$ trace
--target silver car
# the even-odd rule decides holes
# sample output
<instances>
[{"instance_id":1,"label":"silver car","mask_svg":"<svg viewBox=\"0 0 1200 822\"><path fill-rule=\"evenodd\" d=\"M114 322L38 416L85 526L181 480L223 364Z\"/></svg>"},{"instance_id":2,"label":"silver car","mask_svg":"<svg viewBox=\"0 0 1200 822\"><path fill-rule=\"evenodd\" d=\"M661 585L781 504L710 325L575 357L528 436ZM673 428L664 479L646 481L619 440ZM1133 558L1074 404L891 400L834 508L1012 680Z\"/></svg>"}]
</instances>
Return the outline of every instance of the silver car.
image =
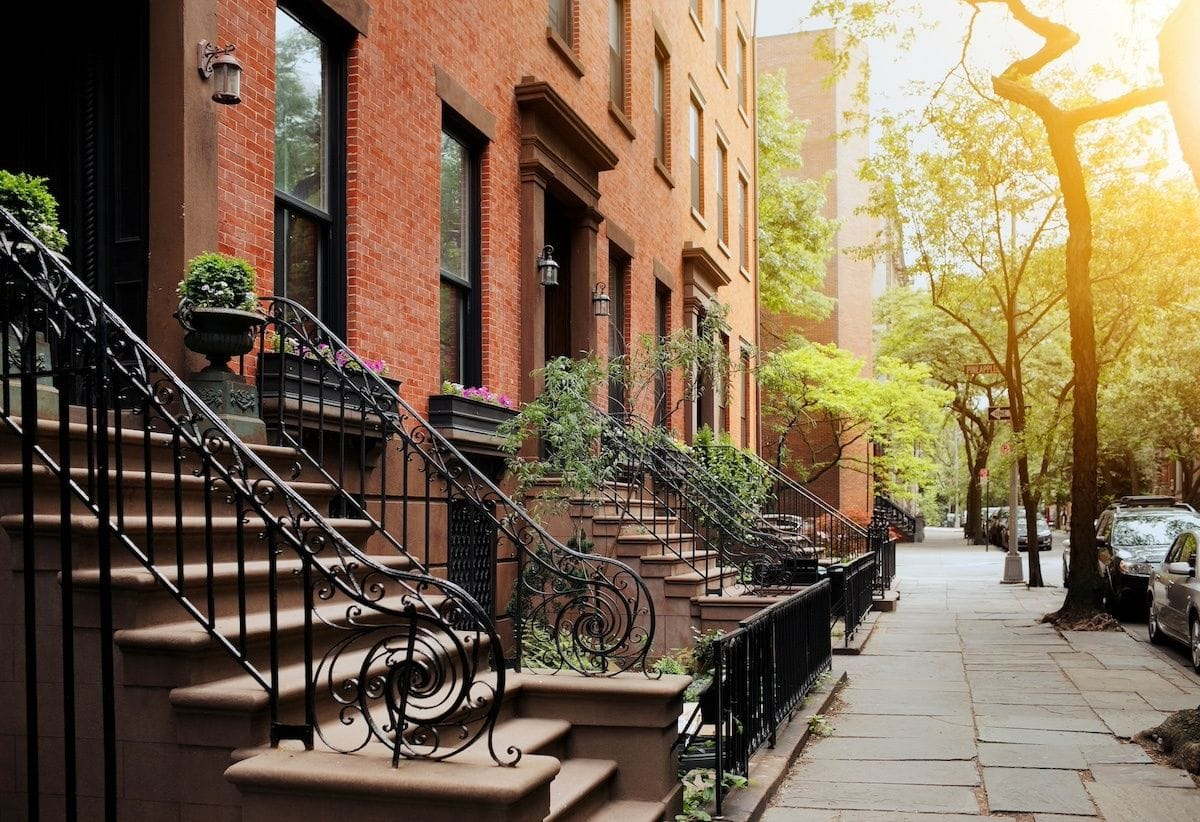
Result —
<instances>
[{"instance_id":1,"label":"silver car","mask_svg":"<svg viewBox=\"0 0 1200 822\"><path fill-rule=\"evenodd\" d=\"M1169 637L1188 644L1193 668L1200 673L1200 581L1196 577L1197 552L1200 541L1200 530L1189 529L1180 533L1174 540L1163 561L1151 574L1149 589L1148 635L1152 643L1159 644Z\"/></svg>"}]
</instances>

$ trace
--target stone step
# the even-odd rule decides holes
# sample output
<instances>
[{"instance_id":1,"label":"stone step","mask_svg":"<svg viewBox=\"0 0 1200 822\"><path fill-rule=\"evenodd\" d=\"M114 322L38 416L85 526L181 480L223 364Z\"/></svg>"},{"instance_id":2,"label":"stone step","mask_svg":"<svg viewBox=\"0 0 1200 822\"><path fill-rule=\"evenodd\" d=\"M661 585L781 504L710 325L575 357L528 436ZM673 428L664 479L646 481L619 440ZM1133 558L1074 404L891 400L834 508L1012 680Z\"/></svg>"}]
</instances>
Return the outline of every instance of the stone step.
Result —
<instances>
[{"instance_id":1,"label":"stone step","mask_svg":"<svg viewBox=\"0 0 1200 822\"><path fill-rule=\"evenodd\" d=\"M178 475L162 472L145 474L140 467L111 472L109 476L109 503L112 511L126 517L144 517L148 512L157 516L173 516L178 498L185 515L204 515L206 496L215 515L230 510L226 498L231 487L223 478L213 476L210 480L184 471ZM34 514L57 514L60 509L60 484L58 475L43 465L32 465ZM21 465L0 465L0 513L20 513L25 479ZM296 482L287 483L323 516L328 513L331 501L338 493L335 487L325 482ZM70 470L70 479L85 489L94 500L99 495L99 478L82 467ZM267 508L280 514L286 513L283 495L276 493L267 500ZM81 514L88 513L87 505L71 493L72 511Z\"/></svg>"},{"instance_id":2,"label":"stone step","mask_svg":"<svg viewBox=\"0 0 1200 822\"><path fill-rule=\"evenodd\" d=\"M609 784L616 774L618 767L616 761L604 759L568 759L561 762L561 769L551 784L550 812L546 817L546 822L574 822L587 819L607 803Z\"/></svg>"},{"instance_id":3,"label":"stone step","mask_svg":"<svg viewBox=\"0 0 1200 822\"><path fill-rule=\"evenodd\" d=\"M169 515L152 517L125 517L122 523L122 531L139 550L148 553L152 536L154 563L161 565L177 565L180 552L184 563L207 562L207 533L212 532L212 561L229 562L238 560L238 533L242 535L242 557L248 560L265 559L270 546L258 536L264 531L261 517L253 514L246 523L233 516L215 516L210 520L202 516L190 515L179 518ZM69 522L75 568L97 567L98 535L103 527L94 516L73 514ZM41 514L34 517L32 524L40 569L57 570L61 529L60 516ZM354 545L364 545L375 527L369 522L359 519L329 518L327 522L331 527ZM140 565L139 561L123 542L114 538L111 542L111 563L114 568ZM24 519L19 513L0 516L0 525L15 543L21 540L24 532ZM282 556L295 555L296 548L281 539Z\"/></svg>"},{"instance_id":4,"label":"stone step","mask_svg":"<svg viewBox=\"0 0 1200 822\"><path fill-rule=\"evenodd\" d=\"M443 762L405 761L393 769L388 749L374 744L353 755L285 749L265 750L239 760L224 773L243 795L242 822L276 822L281 819L303 819L307 822L344 822L349 819L379 822L390 819L419 819L423 822L461 822L472 818L499 822L541 822L550 811L551 782L560 771L560 762L551 756L524 755L514 768L505 768L452 758Z\"/></svg>"},{"instance_id":5,"label":"stone step","mask_svg":"<svg viewBox=\"0 0 1200 822\"><path fill-rule=\"evenodd\" d=\"M620 800L607 802L602 808L588 817L588 822L659 822L664 819L667 811L666 802L639 801L633 800Z\"/></svg>"},{"instance_id":6,"label":"stone step","mask_svg":"<svg viewBox=\"0 0 1200 822\"><path fill-rule=\"evenodd\" d=\"M211 576L213 614L220 618L233 617L244 607L265 606L269 594L271 562L263 560L243 562L215 562L210 570L205 564L184 565L182 578L178 577L179 568L173 564L157 567L158 573L184 594L196 599L203 613L208 614L208 582ZM140 628L178 620L182 611L174 594L150 571L139 565L113 569L110 578L116 604L115 611L122 616L119 627ZM102 575L96 568L74 570L72 578L77 591L99 591ZM276 590L280 609L302 606L303 590L296 585L281 585ZM285 580L296 579L303 566L302 560L282 558L275 561L277 578ZM372 557L378 564L396 571L414 570L414 562L406 555Z\"/></svg>"},{"instance_id":7,"label":"stone step","mask_svg":"<svg viewBox=\"0 0 1200 822\"><path fill-rule=\"evenodd\" d=\"M691 571L664 578L664 589L667 597L685 597L690 598L708 594L723 590L737 581L739 574L738 568L715 568L706 574Z\"/></svg>"},{"instance_id":8,"label":"stone step","mask_svg":"<svg viewBox=\"0 0 1200 822\"><path fill-rule=\"evenodd\" d=\"M645 554L638 559L640 575L647 578L671 578L694 571L702 574L718 571L719 558L716 552L686 549L677 554Z\"/></svg>"}]
</instances>

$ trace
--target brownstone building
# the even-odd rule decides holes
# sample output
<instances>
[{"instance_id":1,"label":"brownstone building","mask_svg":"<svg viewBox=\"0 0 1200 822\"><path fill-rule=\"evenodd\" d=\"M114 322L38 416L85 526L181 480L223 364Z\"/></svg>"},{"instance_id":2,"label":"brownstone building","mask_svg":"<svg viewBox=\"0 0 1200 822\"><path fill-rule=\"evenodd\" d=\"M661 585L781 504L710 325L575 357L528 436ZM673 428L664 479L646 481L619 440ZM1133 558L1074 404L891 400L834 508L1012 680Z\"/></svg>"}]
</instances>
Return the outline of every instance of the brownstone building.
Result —
<instances>
[{"instance_id":1,"label":"brownstone building","mask_svg":"<svg viewBox=\"0 0 1200 822\"><path fill-rule=\"evenodd\" d=\"M532 373L554 355L621 354L642 334L661 335L699 322L716 301L729 306L728 352L745 364L758 341L754 98L755 46L751 0L451 0L121 0L66 14L51 4L28 7L26 31L56 35L21 37L13 56L31 78L15 92L23 126L0 135L0 168L45 176L61 204L72 268L171 369L187 375L204 364L183 346L175 290L188 260L211 249L248 259L257 269L259 293L283 296L307 308L364 358L386 360L404 398L421 414L446 380L529 400L538 388ZM681 789L669 763L683 680L523 680L503 709L526 756L518 768L485 767L467 756L445 764L341 758L266 747L282 738L313 745L312 731L278 720L279 699L311 705L313 659L281 664L277 638L286 630L289 653L324 629L294 603L320 599L338 586L300 592L281 618L273 587L269 604L247 618L246 598L271 586L243 578L245 516L219 521L193 499L158 526L171 494L151 494L151 482L198 485L176 457L165 470L146 461L143 532L174 527L179 570L153 576L153 551L122 576L114 643L100 636L100 654L121 645L106 673L120 725L85 734L75 761L60 724L43 733L55 757L43 770L41 813L101 818L112 804L124 819L393 818L397 806L428 819L454 819L502 806L510 819L673 818ZM394 466L392 485L333 489L380 521L393 509L415 533L407 559L424 564L429 584L454 575L443 544L473 523L453 517L462 474L428 460L448 498L432 504L429 477L413 467L421 449L393 445L379 463ZM726 389L710 390L667 422L687 437L707 423L747 445L758 441L757 389L744 371ZM210 552L190 578L206 580L211 596L190 615L146 605L167 575L183 597L184 547L204 538ZM26 806L27 740L35 735L7 725L0 732L0 808ZM509 602L518 564L512 553L492 555L483 649L512 637L492 629ZM218 626L241 604L225 645L264 653L258 683L271 678L270 700L213 646ZM21 560L4 561L0 623L14 637L30 626L16 606ZM214 101L215 79L204 70L228 43L241 68L239 98ZM7 692L30 694L15 650L6 643L0 663ZM620 748L634 753L618 765L599 725L621 727ZM383 530L343 515L338 526L369 541ZM338 476L331 460L293 472L291 479ZM567 721L549 705L568 705L582 730L568 740ZM397 747L413 742L387 723L375 733ZM557 262L557 285L541 284L539 260ZM29 518L5 524L14 553ZM255 572L275 575L275 543ZM107 518L99 515L86 524L108 539ZM278 451L245 449L238 454L279 460ZM597 309L605 295L612 300L607 320ZM679 397L680 380L660 391ZM312 572L311 556L291 559Z\"/></svg>"},{"instance_id":2,"label":"brownstone building","mask_svg":"<svg viewBox=\"0 0 1200 822\"><path fill-rule=\"evenodd\" d=\"M826 275L825 293L836 301L829 317L822 322L801 322L789 317L766 317L767 326L784 333L793 328L815 343L835 343L864 361L869 375L872 361L874 263L854 256L853 249L875 243L878 226L873 219L856 212L867 202L868 188L857 176L858 165L867 155L869 148L866 135L840 136L847 126L846 113L857 106L851 96L867 70L865 51L856 55L852 70L829 87L826 82L831 67L814 53L815 39L823 35L837 37L836 32L808 31L758 38L759 73L785 72L789 103L795 116L807 122L802 175L815 180L829 173L832 179L826 191L825 216L840 221ZM868 445L861 441L848 448L847 459L857 467L835 467L810 484L810 488L832 504L846 511L870 514L873 502L870 496ZM818 460L822 455L819 444L830 439L814 431L810 438L818 444ZM804 448L794 448L792 453L803 453Z\"/></svg>"}]
</instances>

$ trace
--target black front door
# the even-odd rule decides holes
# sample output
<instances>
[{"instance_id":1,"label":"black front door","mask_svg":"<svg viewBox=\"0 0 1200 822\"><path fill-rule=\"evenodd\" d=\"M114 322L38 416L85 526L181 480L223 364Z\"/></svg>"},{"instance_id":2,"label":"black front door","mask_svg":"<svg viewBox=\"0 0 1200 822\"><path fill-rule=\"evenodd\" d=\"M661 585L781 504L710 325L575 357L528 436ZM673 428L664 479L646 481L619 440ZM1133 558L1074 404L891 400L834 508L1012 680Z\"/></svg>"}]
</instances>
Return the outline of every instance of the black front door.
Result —
<instances>
[{"instance_id":1,"label":"black front door","mask_svg":"<svg viewBox=\"0 0 1200 822\"><path fill-rule=\"evenodd\" d=\"M147 0L115 0L109 3L74 6L50 2L22 6L23 29L11 32L5 47L9 65L20 69L7 88L10 121L0 131L0 169L45 177L60 206L60 218L69 240L65 253L73 270L122 316L139 336L145 337L148 269L148 223Z\"/></svg>"}]
</instances>

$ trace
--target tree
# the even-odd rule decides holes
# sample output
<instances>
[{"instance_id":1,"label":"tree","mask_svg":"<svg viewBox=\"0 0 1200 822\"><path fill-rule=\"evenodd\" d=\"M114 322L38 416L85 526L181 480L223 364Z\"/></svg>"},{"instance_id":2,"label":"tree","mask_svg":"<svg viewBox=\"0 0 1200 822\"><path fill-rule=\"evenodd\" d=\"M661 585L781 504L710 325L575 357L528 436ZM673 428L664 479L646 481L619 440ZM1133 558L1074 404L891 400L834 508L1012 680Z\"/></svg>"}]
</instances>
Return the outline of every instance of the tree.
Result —
<instances>
[{"instance_id":1,"label":"tree","mask_svg":"<svg viewBox=\"0 0 1200 822\"><path fill-rule=\"evenodd\" d=\"M1093 249L1093 223L1084 165L1081 161L1078 140L1083 128L1165 99L1164 86L1153 81L1105 99L1088 98L1060 103L1044 86L1038 87L1033 78L1072 50L1080 41L1077 33L1065 25L1034 13L1023 0L962 0L975 12L964 39L965 56L982 6L1001 5L1015 21L1041 41L1041 46L1029 56L1015 60L991 80L992 91L1000 98L1030 110L1039 120L1048 143L1062 194L1067 224L1067 238L1064 248L1065 278L1073 371L1072 398L1072 507L1073 583L1062 608L1052 618L1065 621L1090 618L1098 611L1102 598L1093 528L1097 507L1097 397L1099 370L1092 283L1090 271ZM861 2L830 0L816 4L815 11L828 12L862 30L854 21L887 19L895 4L889 0ZM1178 14L1167 21L1163 39L1172 41L1170 27L1195 17ZM1194 13L1189 1L1187 11Z\"/></svg>"},{"instance_id":2,"label":"tree","mask_svg":"<svg viewBox=\"0 0 1200 822\"><path fill-rule=\"evenodd\" d=\"M794 117L788 105L784 72L761 75L758 82L757 118L758 134L758 210L760 303L768 311L809 319L821 319L829 315L833 302L822 290L837 222L823 217L825 179L807 180L798 176L803 164L801 152L806 125Z\"/></svg>"},{"instance_id":3,"label":"tree","mask_svg":"<svg viewBox=\"0 0 1200 822\"><path fill-rule=\"evenodd\" d=\"M937 472L929 455L936 441L935 422L951 395L929 384L929 369L883 356L876 364L876 379L862 376L864 363L850 352L831 344L815 344L797 340L789 347L766 356L757 373L763 389L763 417L773 420L775 463L794 470L803 482L812 482L837 465L866 473L868 465L852 455L851 445L863 440L888 446L875 466L880 487L900 497L912 497L911 487L929 483ZM804 453L790 454L786 443L794 436Z\"/></svg>"}]
</instances>

